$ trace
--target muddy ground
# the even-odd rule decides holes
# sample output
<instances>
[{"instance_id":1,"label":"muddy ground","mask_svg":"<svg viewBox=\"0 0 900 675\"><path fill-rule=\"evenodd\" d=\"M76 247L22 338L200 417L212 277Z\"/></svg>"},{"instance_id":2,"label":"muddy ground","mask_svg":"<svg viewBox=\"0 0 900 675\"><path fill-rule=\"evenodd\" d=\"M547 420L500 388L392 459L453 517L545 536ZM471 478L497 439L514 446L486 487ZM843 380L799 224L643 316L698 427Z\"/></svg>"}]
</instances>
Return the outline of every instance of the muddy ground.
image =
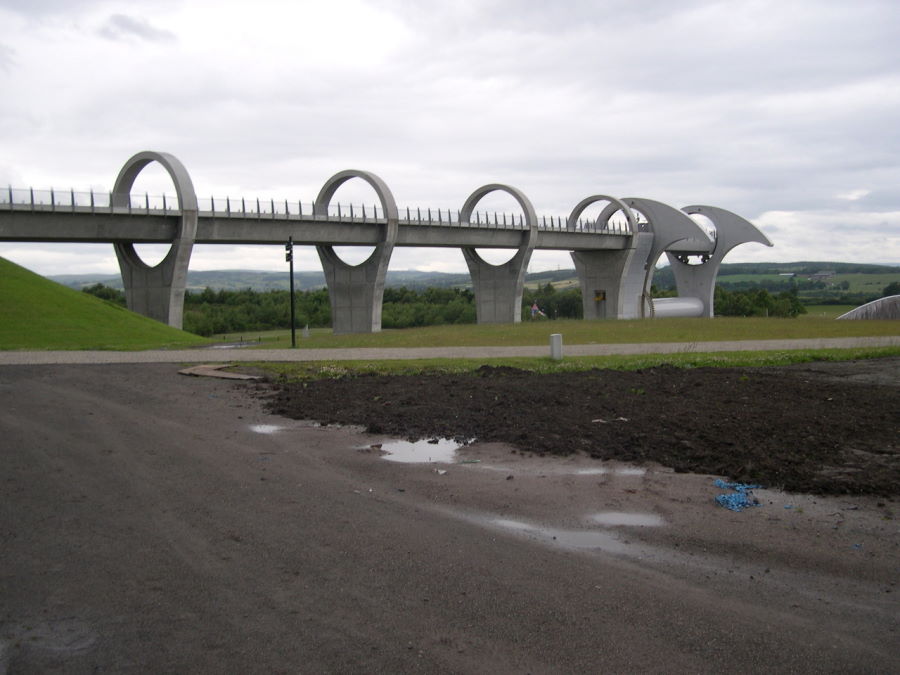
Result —
<instances>
[{"instance_id":1,"label":"muddy ground","mask_svg":"<svg viewBox=\"0 0 900 675\"><path fill-rule=\"evenodd\" d=\"M439 437L508 443L521 452L542 455L586 455L598 459L639 463L654 462L679 472L724 475L734 480L803 493L898 496L900 486L900 358L856 362L818 363L776 368L656 368L631 372L600 370L576 373L539 375L508 368L483 367L474 375L364 376L280 385L268 408L278 415L333 424L361 424L370 432L416 439Z\"/></svg>"}]
</instances>

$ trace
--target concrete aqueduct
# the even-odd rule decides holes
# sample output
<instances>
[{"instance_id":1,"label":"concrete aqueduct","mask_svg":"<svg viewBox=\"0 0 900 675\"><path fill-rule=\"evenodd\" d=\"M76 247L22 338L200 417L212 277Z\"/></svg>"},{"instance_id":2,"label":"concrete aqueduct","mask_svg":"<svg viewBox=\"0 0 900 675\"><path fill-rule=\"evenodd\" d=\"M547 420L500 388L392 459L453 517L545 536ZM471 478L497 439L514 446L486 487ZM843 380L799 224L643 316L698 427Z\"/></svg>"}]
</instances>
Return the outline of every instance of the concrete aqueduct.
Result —
<instances>
[{"instance_id":1,"label":"concrete aqueduct","mask_svg":"<svg viewBox=\"0 0 900 675\"><path fill-rule=\"evenodd\" d=\"M577 204L567 219L539 219L529 199L515 187L499 184L484 185L473 192L456 214L446 210L401 212L384 180L367 171L343 170L327 180L306 215L301 204L256 205L256 210L210 200L210 208L201 210L189 173L176 157L164 152L143 151L130 158L121 169L105 204L103 195L90 194L89 203L81 203L74 192L52 194L48 203L36 202L33 189L27 191L31 198L18 198L11 187L6 200L0 198L0 241L113 242L130 309L180 329L188 267L194 243L247 244L284 244L290 236L297 245L315 245L324 270L330 298L334 333L362 333L380 331L383 290L389 262L394 246L460 247L471 275L478 323L519 322L525 274L534 249L570 250L578 275L586 319L683 316L712 317L716 274L725 255L737 245L750 242L772 245L763 233L742 217L718 207L694 205L678 209L650 199L591 195ZM137 176L150 162L158 162L172 178L179 203L155 208L130 194ZM374 189L381 208L335 213L331 202L338 188L351 179L362 179ZM499 191L511 195L523 210L518 219L483 218L475 208L486 195ZM673 267L679 297L651 300L649 293L655 265L664 253ZM172 243L167 256L155 266L148 266L138 257L134 243ZM374 246L372 254L362 264L349 265L336 255L334 245ZM478 254L477 248L518 249L514 256L503 265L491 265ZM596 220L583 221L584 211L596 203L605 204ZM704 215L716 229L709 233L689 216Z\"/></svg>"}]
</instances>

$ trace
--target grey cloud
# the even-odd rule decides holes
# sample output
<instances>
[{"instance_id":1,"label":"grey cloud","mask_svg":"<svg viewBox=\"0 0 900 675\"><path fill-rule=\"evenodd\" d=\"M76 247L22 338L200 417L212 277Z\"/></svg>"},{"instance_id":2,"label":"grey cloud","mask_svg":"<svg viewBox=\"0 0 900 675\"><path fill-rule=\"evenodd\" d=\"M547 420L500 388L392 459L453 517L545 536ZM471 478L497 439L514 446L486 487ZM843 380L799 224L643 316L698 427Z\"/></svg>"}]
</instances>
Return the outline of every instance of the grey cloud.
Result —
<instances>
[{"instance_id":1,"label":"grey cloud","mask_svg":"<svg viewBox=\"0 0 900 675\"><path fill-rule=\"evenodd\" d=\"M614 89L629 88L655 92L692 91L700 95L711 89L749 96L760 92L805 90L887 72L896 67L894 40L900 28L900 14L879 2L859 2L849 11L820 11L823 3L735 4L712 2L589 2L546 3L541 0L479 3L477 12L467 5L448 5L449 9L413 9L403 2L386 1L428 40L428 47L450 62L466 64L473 73L517 74L526 80L551 80Z\"/></svg>"},{"instance_id":2,"label":"grey cloud","mask_svg":"<svg viewBox=\"0 0 900 675\"><path fill-rule=\"evenodd\" d=\"M433 3L422 3L415 0L376 0L375 4L404 17L409 22L419 27L446 30L452 33L459 31L472 32L501 27L520 31L553 32L575 30L584 25L602 25L605 31L614 32L617 28L637 24L646 25L666 20L671 15L684 12L696 7L710 4L710 0L682 0L676 4L668 0L570 0L558 3L549 3L544 0L481 0L477 2L440 5ZM477 22L472 22L472 17L477 17Z\"/></svg>"},{"instance_id":3,"label":"grey cloud","mask_svg":"<svg viewBox=\"0 0 900 675\"><path fill-rule=\"evenodd\" d=\"M15 64L15 50L12 48L0 43L0 71L9 72Z\"/></svg>"},{"instance_id":4,"label":"grey cloud","mask_svg":"<svg viewBox=\"0 0 900 675\"><path fill-rule=\"evenodd\" d=\"M16 13L24 17L40 21L49 18L64 16L70 17L79 15L86 10L104 6L103 0L0 0L0 9L5 9ZM183 0L146 0L140 4L144 11L163 12L170 8L183 4Z\"/></svg>"},{"instance_id":5,"label":"grey cloud","mask_svg":"<svg viewBox=\"0 0 900 675\"><path fill-rule=\"evenodd\" d=\"M835 203L839 205L844 209L850 211L866 211L873 212L896 211L900 210L900 175L896 183L898 187L894 188L884 188L874 190L865 196L853 201L836 199Z\"/></svg>"},{"instance_id":6,"label":"grey cloud","mask_svg":"<svg viewBox=\"0 0 900 675\"><path fill-rule=\"evenodd\" d=\"M118 77L114 102L104 95L84 96L63 111L32 98L2 114L18 154L25 159L50 127L57 136L91 144L90 130L103 129L110 160L101 177L104 183L128 154L148 146L173 152L188 164L201 193L311 199L327 176L350 166L374 171L386 180L401 204L457 208L473 188L487 182L506 182L524 190L540 213L565 215L580 198L595 193L650 197L677 206L712 203L752 219L772 210L810 215L766 226L779 248L760 252L766 257L802 255L781 252L820 214L846 214L847 222L871 223L878 212L896 229L900 200L900 174L895 149L900 146L900 101L894 93L900 73L893 38L900 30L896 1L756 0L729 3L707 0L576 0L553 4L542 0L459 0L453 3L423 3L416 0L363 0L391 13L410 30L381 63L324 68L314 59L289 59L261 44L251 64L216 57L219 47L189 58L176 81L170 75L176 55L171 49L154 49L141 78ZM175 16L159 7L174 0L153 0L132 15L86 12L78 11L71 30L98 20L107 43L100 50L131 59L129 43L172 41ZM3 37L19 53L0 50L0 70L28 66L17 36ZM819 234L798 249L804 254L823 243ZM245 7L225 3L220 10L244 17ZM203 25L178 28L182 40L195 28L202 39ZM45 12L63 2L33 0ZM259 24L277 20L260 8ZM14 2L24 14L31 3ZM263 67L272 77L253 77Z\"/></svg>"},{"instance_id":7,"label":"grey cloud","mask_svg":"<svg viewBox=\"0 0 900 675\"><path fill-rule=\"evenodd\" d=\"M114 13L98 31L101 36L114 40L120 40L134 38L151 42L163 43L177 41L176 35L171 32L151 26L145 19Z\"/></svg>"},{"instance_id":8,"label":"grey cloud","mask_svg":"<svg viewBox=\"0 0 900 675\"><path fill-rule=\"evenodd\" d=\"M85 6L93 4L95 0L0 0L0 8L4 8L18 13L24 15L32 16L58 13L63 12L70 12L80 6Z\"/></svg>"}]
</instances>

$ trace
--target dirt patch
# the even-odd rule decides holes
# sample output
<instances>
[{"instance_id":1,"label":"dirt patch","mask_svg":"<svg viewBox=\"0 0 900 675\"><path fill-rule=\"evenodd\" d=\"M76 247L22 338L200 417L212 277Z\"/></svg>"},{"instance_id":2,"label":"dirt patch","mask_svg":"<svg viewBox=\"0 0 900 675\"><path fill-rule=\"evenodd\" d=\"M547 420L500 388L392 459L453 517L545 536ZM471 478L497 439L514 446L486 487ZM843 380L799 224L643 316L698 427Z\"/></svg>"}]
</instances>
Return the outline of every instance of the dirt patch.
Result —
<instances>
[{"instance_id":1,"label":"dirt patch","mask_svg":"<svg viewBox=\"0 0 900 675\"><path fill-rule=\"evenodd\" d=\"M361 424L370 432L414 439L440 437L508 443L523 453L575 455L637 463L656 462L677 471L723 475L735 480L811 494L841 494L900 495L900 454L897 449L900 426L900 358L861 362L823 363L775 368L656 368L632 372L597 370L575 373L538 375L510 368L483 367L472 375L384 376L367 375L294 384L278 384L269 404L270 411L283 416L332 424Z\"/></svg>"}]
</instances>

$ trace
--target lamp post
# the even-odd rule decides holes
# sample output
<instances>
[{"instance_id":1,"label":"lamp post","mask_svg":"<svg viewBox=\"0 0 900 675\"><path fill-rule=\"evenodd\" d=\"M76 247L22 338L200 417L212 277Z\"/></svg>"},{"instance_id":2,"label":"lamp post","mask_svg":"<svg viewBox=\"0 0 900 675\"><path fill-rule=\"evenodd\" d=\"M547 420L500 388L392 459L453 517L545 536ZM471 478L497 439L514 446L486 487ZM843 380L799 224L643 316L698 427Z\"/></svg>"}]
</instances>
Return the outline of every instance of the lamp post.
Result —
<instances>
[{"instance_id":1,"label":"lamp post","mask_svg":"<svg viewBox=\"0 0 900 675\"><path fill-rule=\"evenodd\" d=\"M290 236L288 242L285 246L285 254L286 260L289 264L290 288L290 312L291 334L291 342L292 348L296 348L296 330L295 311L294 288L293 242Z\"/></svg>"}]
</instances>

